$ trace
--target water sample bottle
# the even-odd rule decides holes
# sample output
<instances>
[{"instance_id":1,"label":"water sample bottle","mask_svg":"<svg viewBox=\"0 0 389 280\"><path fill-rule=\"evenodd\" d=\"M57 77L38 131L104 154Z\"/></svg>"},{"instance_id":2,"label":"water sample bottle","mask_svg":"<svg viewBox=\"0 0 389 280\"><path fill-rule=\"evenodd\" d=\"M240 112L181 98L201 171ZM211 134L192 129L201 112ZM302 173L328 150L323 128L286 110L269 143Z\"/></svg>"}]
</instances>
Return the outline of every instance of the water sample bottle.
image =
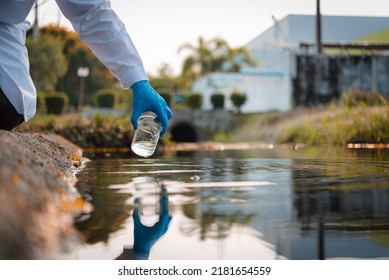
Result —
<instances>
[{"instance_id":1,"label":"water sample bottle","mask_svg":"<svg viewBox=\"0 0 389 280\"><path fill-rule=\"evenodd\" d=\"M149 157L154 153L159 139L160 133L162 129L161 124L155 121L156 115L151 112L145 112L139 117L138 122L138 127L134 134L132 141L131 148L133 152L140 156L145 157Z\"/></svg>"},{"instance_id":2,"label":"water sample bottle","mask_svg":"<svg viewBox=\"0 0 389 280\"><path fill-rule=\"evenodd\" d=\"M159 219L161 211L161 206L160 202L161 198L161 187L154 177L143 176L141 177L136 177L132 180L134 188L133 195L134 201L134 205L138 210L139 217L143 225L149 226L153 226Z\"/></svg>"}]
</instances>

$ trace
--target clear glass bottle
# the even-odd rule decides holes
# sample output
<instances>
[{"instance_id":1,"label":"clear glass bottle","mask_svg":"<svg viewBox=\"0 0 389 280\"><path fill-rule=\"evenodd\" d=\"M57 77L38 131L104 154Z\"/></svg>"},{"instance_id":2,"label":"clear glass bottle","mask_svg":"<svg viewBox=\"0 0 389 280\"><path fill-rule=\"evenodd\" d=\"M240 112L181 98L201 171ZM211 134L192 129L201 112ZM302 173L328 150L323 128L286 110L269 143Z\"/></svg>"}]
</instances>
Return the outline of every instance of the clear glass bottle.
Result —
<instances>
[{"instance_id":1,"label":"clear glass bottle","mask_svg":"<svg viewBox=\"0 0 389 280\"><path fill-rule=\"evenodd\" d=\"M152 226L157 222L158 222L161 210L160 200L161 198L161 187L154 177L146 176L142 176L133 178L132 182L134 187L133 195L134 201L134 205L138 210L139 217L143 225Z\"/></svg>"},{"instance_id":2,"label":"clear glass bottle","mask_svg":"<svg viewBox=\"0 0 389 280\"><path fill-rule=\"evenodd\" d=\"M144 157L148 157L154 154L159 138L162 128L161 124L155 121L156 115L151 112L145 112L138 118L138 127L134 134L132 141L131 148L135 154Z\"/></svg>"}]
</instances>

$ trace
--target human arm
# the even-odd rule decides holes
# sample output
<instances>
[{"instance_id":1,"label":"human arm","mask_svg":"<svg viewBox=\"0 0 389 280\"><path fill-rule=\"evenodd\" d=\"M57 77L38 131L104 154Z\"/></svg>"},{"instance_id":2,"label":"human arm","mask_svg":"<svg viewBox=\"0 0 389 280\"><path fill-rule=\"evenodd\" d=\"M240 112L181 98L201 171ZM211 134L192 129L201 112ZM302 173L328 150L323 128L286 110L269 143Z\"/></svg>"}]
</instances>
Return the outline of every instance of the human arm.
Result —
<instances>
[{"instance_id":1,"label":"human arm","mask_svg":"<svg viewBox=\"0 0 389 280\"><path fill-rule=\"evenodd\" d=\"M101 60L118 80L122 84L123 88L128 88L137 81L143 80L147 80L147 76L143 67L142 61L122 21L111 8L110 0L55 0L65 16L70 22L82 41L86 43L100 61Z\"/></svg>"},{"instance_id":2,"label":"human arm","mask_svg":"<svg viewBox=\"0 0 389 280\"><path fill-rule=\"evenodd\" d=\"M56 0L62 12L70 21L81 40L87 44L99 60L101 60L118 80L122 84L123 88L132 88L133 94L133 114L131 119L135 130L136 129L138 117L145 111L151 111L155 113L162 124L161 137L166 133L168 125L168 120L172 117L172 113L162 98L150 85L140 57L122 21L111 8L110 0Z\"/></svg>"},{"instance_id":3,"label":"human arm","mask_svg":"<svg viewBox=\"0 0 389 280\"><path fill-rule=\"evenodd\" d=\"M172 218L169 212L168 205L168 199L164 189L162 194L160 198L161 208L159 219L153 226L147 226L143 225L140 218L138 206L137 208L136 206L133 212L134 228L134 244L133 249L137 254L148 255L151 249L155 242L165 234L168 229L170 222Z\"/></svg>"},{"instance_id":4,"label":"human arm","mask_svg":"<svg viewBox=\"0 0 389 280\"><path fill-rule=\"evenodd\" d=\"M151 249L155 242L165 234L168 229L170 222L172 218L169 212L168 203L168 198L165 190L163 186L161 191L160 201L161 209L158 222L157 222L152 226L147 226L142 224L139 213L139 201L137 198L135 201L135 207L133 212L134 230L134 243L132 248L125 247L120 255L115 259L120 260L124 260L128 259L137 260L144 260L148 259Z\"/></svg>"}]
</instances>

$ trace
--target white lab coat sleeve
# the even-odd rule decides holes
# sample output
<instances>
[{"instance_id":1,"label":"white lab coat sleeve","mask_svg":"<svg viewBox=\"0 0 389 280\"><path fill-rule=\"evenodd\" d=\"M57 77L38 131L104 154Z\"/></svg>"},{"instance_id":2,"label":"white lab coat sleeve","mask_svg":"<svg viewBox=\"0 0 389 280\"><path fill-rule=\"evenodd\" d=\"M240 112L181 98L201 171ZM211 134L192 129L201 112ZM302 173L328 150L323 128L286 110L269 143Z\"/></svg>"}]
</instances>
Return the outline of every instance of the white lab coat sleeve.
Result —
<instances>
[{"instance_id":1,"label":"white lab coat sleeve","mask_svg":"<svg viewBox=\"0 0 389 280\"><path fill-rule=\"evenodd\" d=\"M145 71L140 57L123 23L111 8L110 0L56 0L57 3L65 17L68 18L81 40L87 44L99 60L103 62L112 73L120 82L124 88L128 88L134 83L141 80L147 80L147 75Z\"/></svg>"},{"instance_id":2,"label":"white lab coat sleeve","mask_svg":"<svg viewBox=\"0 0 389 280\"><path fill-rule=\"evenodd\" d=\"M18 24L11 24L0 22L0 85L5 95L19 114L23 115L26 122L36 114L36 90L29 72L29 63L28 52L25 46L25 37L26 31L30 26L29 22L25 21Z\"/></svg>"}]
</instances>

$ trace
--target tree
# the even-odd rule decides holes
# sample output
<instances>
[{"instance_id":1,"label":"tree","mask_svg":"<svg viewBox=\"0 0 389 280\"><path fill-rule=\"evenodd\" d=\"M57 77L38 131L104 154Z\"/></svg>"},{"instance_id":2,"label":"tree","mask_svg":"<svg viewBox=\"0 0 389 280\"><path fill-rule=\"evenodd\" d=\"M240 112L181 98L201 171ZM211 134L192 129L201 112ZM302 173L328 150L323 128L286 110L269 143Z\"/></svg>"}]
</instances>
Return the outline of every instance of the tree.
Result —
<instances>
[{"instance_id":1,"label":"tree","mask_svg":"<svg viewBox=\"0 0 389 280\"><path fill-rule=\"evenodd\" d=\"M156 75L148 74L150 82L154 89L159 93L163 92L164 93L168 93L172 95L174 94L174 89L176 88L177 84L176 78L172 75L173 71L172 68L167 64L166 63L159 65L161 66L157 69L157 73Z\"/></svg>"},{"instance_id":2,"label":"tree","mask_svg":"<svg viewBox=\"0 0 389 280\"><path fill-rule=\"evenodd\" d=\"M181 53L184 49L189 50L190 54L184 59L182 73L184 75L191 72L199 74L204 75L211 72L212 62L212 50L210 45L211 41L206 41L201 35L198 39L198 45L194 46L188 43L181 45L178 50L178 53Z\"/></svg>"},{"instance_id":3,"label":"tree","mask_svg":"<svg viewBox=\"0 0 389 280\"><path fill-rule=\"evenodd\" d=\"M50 25L40 28L40 36L54 38L62 43L61 51L65 57L65 61L56 61L56 64L61 65L65 65L67 70L59 78L55 86L55 91L62 91L69 95L70 98L69 103L76 106L78 102L79 87L80 79L77 75L77 69L80 67L88 67L90 71L88 77L85 81L85 91L86 103L91 103L92 99L93 93L101 89L108 88L117 87L118 83L106 66L101 63L85 43L80 40L76 32L70 31L63 27ZM32 32L30 28L27 33L28 40L32 40ZM30 55L30 60L34 58ZM37 58L38 64L41 63ZM44 53L39 54L44 56Z\"/></svg>"},{"instance_id":4,"label":"tree","mask_svg":"<svg viewBox=\"0 0 389 280\"><path fill-rule=\"evenodd\" d=\"M211 102L213 106L214 109L222 109L224 108L224 104L225 98L224 94L219 92L216 92L211 95Z\"/></svg>"},{"instance_id":5,"label":"tree","mask_svg":"<svg viewBox=\"0 0 389 280\"><path fill-rule=\"evenodd\" d=\"M184 44L178 49L178 54L185 50L189 51L189 54L186 56L182 65L182 76L192 80L212 72L239 72L242 65L246 64L252 66L257 64L245 47L240 47L234 48L230 47L226 41L220 38L214 38L206 41L201 35L198 39L197 46L188 43Z\"/></svg>"},{"instance_id":6,"label":"tree","mask_svg":"<svg viewBox=\"0 0 389 280\"><path fill-rule=\"evenodd\" d=\"M232 102L235 108L237 109L238 113L242 112L241 111L241 106L247 101L247 97L246 94L240 91L239 91L236 90L231 93L230 99Z\"/></svg>"},{"instance_id":7,"label":"tree","mask_svg":"<svg viewBox=\"0 0 389 280\"><path fill-rule=\"evenodd\" d=\"M169 107L173 105L173 99L177 94L178 88L183 88L186 86L182 83L183 79L181 77L177 77L173 75L173 71L169 64L163 63L157 70L157 75L148 74L150 82L154 89L162 96L169 106Z\"/></svg>"},{"instance_id":8,"label":"tree","mask_svg":"<svg viewBox=\"0 0 389 280\"><path fill-rule=\"evenodd\" d=\"M86 44L79 40L77 34L74 32L68 32L65 43L65 46L63 50L68 60L68 69L64 76L60 78L59 82L57 85L57 90L64 91L70 96L70 104L74 105L78 105L78 99L80 79L77 75L77 69L80 67L86 67L90 69L88 79L85 79L85 93L86 103L91 103L93 98L93 93L101 89L117 87L117 82L111 73L104 64L100 62Z\"/></svg>"},{"instance_id":9,"label":"tree","mask_svg":"<svg viewBox=\"0 0 389 280\"><path fill-rule=\"evenodd\" d=\"M203 103L203 95L200 93L194 92L196 93L192 93L186 96L185 102L188 107L192 109L200 109Z\"/></svg>"},{"instance_id":10,"label":"tree","mask_svg":"<svg viewBox=\"0 0 389 280\"><path fill-rule=\"evenodd\" d=\"M64 43L50 36L41 36L36 40L27 37L26 44L29 53L30 65L30 72L35 85L38 91L48 92L49 91L54 91L56 85L60 77L65 74L67 67L66 59L62 51Z\"/></svg>"},{"instance_id":11,"label":"tree","mask_svg":"<svg viewBox=\"0 0 389 280\"><path fill-rule=\"evenodd\" d=\"M220 61L220 65L217 66L220 67L220 71L227 72L239 72L242 66L242 65L255 66L257 65L257 61L253 58L248 50L244 46L240 46L235 48L230 47L226 41L222 39L217 39L217 49L220 53L219 59L216 58L216 61Z\"/></svg>"}]
</instances>

